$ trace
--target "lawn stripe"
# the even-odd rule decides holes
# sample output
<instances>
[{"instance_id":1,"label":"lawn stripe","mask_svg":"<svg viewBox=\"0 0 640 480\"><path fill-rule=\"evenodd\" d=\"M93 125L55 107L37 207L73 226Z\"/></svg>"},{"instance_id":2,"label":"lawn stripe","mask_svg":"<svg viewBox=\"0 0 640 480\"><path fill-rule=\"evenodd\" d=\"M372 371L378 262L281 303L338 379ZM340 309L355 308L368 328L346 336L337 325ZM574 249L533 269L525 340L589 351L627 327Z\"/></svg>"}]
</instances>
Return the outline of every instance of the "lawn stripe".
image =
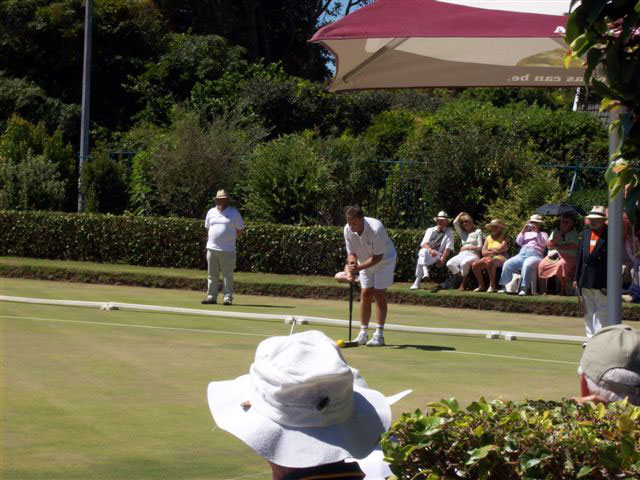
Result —
<instances>
[{"instance_id":1,"label":"lawn stripe","mask_svg":"<svg viewBox=\"0 0 640 480\"><path fill-rule=\"evenodd\" d=\"M267 338L274 336L261 334L224 331L203 329L195 329L175 327L167 327L118 323L104 322L82 321L63 319L57 319L37 317L16 316L8 315L0 315L0 318L8 318L55 322L83 324L100 325L126 327L165 330L190 332L207 333L212 333L236 335L247 336L255 336Z\"/></svg>"},{"instance_id":2,"label":"lawn stripe","mask_svg":"<svg viewBox=\"0 0 640 480\"><path fill-rule=\"evenodd\" d=\"M522 357L502 355L481 353L473 352L469 352L454 350L442 350L443 353L456 353L461 354L483 356L508 359L527 360L541 362L556 363L573 365L577 365L580 363L555 360L545 359L541 359L529 357Z\"/></svg>"},{"instance_id":3,"label":"lawn stripe","mask_svg":"<svg viewBox=\"0 0 640 480\"><path fill-rule=\"evenodd\" d=\"M0 318L9 318L31 320L81 324L100 325L151 329L188 332L207 333L212 333L247 336L254 336L268 338L273 335L268 335L252 333L244 333L227 331L170 327L128 324L105 322L81 321L75 320L20 316L4 315L0 315ZM526 357L482 353L453 350L443 350L444 353L455 353L469 355L483 356L497 358L530 361L550 363L556 363L574 365L578 365L577 363L564 361Z\"/></svg>"}]
</instances>

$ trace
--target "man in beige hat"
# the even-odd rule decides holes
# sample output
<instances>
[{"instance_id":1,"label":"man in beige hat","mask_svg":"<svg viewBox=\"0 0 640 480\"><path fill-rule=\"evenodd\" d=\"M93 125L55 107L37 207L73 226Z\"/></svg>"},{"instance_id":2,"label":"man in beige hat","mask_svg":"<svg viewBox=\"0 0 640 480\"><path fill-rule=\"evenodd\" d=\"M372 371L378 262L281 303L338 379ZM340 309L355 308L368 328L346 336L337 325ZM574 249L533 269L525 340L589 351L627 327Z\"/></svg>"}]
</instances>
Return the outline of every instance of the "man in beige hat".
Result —
<instances>
[{"instance_id":1,"label":"man in beige hat","mask_svg":"<svg viewBox=\"0 0 640 480\"><path fill-rule=\"evenodd\" d=\"M579 289L584 310L586 334L589 338L602 328L620 322L620 319L609 319L606 290L607 286L607 232L606 223L607 215L605 207L599 206L594 206L591 211L585 218L589 220L589 227L584 230L580 236L580 240L577 257L574 286Z\"/></svg>"},{"instance_id":2,"label":"man in beige hat","mask_svg":"<svg viewBox=\"0 0 640 480\"><path fill-rule=\"evenodd\" d=\"M221 271L223 278L223 299L224 305L231 305L233 298L233 274L236 263L236 239L244 230L243 220L239 212L230 205L231 199L226 190L218 190L215 199L215 207L210 209L206 215L205 226L208 230L208 241L206 246L208 269L208 281L207 298L203 300L201 304L217 304L219 275Z\"/></svg>"},{"instance_id":3,"label":"man in beige hat","mask_svg":"<svg viewBox=\"0 0 640 480\"><path fill-rule=\"evenodd\" d=\"M421 280L429 277L428 266L435 265L439 267L444 267L450 253L454 251L454 247L453 232L449 225L449 217L445 211L440 211L434 219L436 225L427 229L421 243L416 268L416 279L409 289L419 289Z\"/></svg>"},{"instance_id":4,"label":"man in beige hat","mask_svg":"<svg viewBox=\"0 0 640 480\"><path fill-rule=\"evenodd\" d=\"M627 325L616 325L600 329L587 343L578 370L580 380L581 396L574 399L579 403L589 402L604 403L621 400L627 397L632 405L640 406L640 332Z\"/></svg>"}]
</instances>

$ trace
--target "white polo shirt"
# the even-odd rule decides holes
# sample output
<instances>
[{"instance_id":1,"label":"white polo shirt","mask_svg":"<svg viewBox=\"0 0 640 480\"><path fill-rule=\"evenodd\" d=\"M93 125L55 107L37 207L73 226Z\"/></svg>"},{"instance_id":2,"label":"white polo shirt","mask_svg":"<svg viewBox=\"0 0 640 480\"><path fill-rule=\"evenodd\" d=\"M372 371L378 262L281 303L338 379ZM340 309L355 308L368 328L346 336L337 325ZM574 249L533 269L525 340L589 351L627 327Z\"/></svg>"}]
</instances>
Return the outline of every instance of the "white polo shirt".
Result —
<instances>
[{"instance_id":1,"label":"white polo shirt","mask_svg":"<svg viewBox=\"0 0 640 480\"><path fill-rule=\"evenodd\" d=\"M236 249L237 230L244 230L244 224L240 213L233 207L227 206L222 212L216 207L210 209L207 214L205 220L205 226L208 230L208 241L206 247L207 249L233 253Z\"/></svg>"},{"instance_id":2,"label":"white polo shirt","mask_svg":"<svg viewBox=\"0 0 640 480\"><path fill-rule=\"evenodd\" d=\"M396 250L383 225L379 220L368 217L364 217L364 229L361 236L352 231L348 223L344 228L344 235L347 253L357 256L359 265L375 255L383 255L383 261L397 258Z\"/></svg>"}]
</instances>

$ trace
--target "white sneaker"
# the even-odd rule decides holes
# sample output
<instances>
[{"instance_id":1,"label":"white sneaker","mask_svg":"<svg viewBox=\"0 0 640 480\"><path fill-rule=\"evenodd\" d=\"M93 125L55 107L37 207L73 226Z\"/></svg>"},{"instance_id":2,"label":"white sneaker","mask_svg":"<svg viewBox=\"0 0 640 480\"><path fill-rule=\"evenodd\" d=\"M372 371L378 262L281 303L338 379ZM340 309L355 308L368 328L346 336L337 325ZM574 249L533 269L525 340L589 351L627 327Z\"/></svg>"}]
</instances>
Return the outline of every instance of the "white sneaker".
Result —
<instances>
[{"instance_id":1,"label":"white sneaker","mask_svg":"<svg viewBox=\"0 0 640 480\"><path fill-rule=\"evenodd\" d=\"M417 279L416 280L410 287L411 290L416 290L420 288L420 281L421 280Z\"/></svg>"},{"instance_id":2,"label":"white sneaker","mask_svg":"<svg viewBox=\"0 0 640 480\"><path fill-rule=\"evenodd\" d=\"M518 293L519 296L526 296L527 294L528 293L524 290L520 290Z\"/></svg>"},{"instance_id":3,"label":"white sneaker","mask_svg":"<svg viewBox=\"0 0 640 480\"><path fill-rule=\"evenodd\" d=\"M383 346L385 345L384 338L382 334L374 334L373 338L365 344L368 346L371 347L376 347Z\"/></svg>"},{"instance_id":4,"label":"white sneaker","mask_svg":"<svg viewBox=\"0 0 640 480\"><path fill-rule=\"evenodd\" d=\"M503 294L507 292L506 291L505 289L500 289L496 292L499 293Z\"/></svg>"},{"instance_id":5,"label":"white sneaker","mask_svg":"<svg viewBox=\"0 0 640 480\"><path fill-rule=\"evenodd\" d=\"M358 345L363 345L367 344L368 338L368 332L365 330L361 330L355 341Z\"/></svg>"},{"instance_id":6,"label":"white sneaker","mask_svg":"<svg viewBox=\"0 0 640 480\"><path fill-rule=\"evenodd\" d=\"M228 296L225 296L224 299L223 304L226 305L232 305L232 297Z\"/></svg>"}]
</instances>

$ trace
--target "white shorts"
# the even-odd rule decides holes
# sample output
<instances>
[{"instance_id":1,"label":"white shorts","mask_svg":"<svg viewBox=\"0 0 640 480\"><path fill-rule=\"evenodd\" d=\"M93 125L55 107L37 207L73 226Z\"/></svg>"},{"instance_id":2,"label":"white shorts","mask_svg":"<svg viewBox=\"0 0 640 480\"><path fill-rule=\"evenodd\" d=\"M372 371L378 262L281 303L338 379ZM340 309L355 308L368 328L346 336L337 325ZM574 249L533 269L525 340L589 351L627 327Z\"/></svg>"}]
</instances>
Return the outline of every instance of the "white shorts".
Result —
<instances>
[{"instance_id":1,"label":"white shorts","mask_svg":"<svg viewBox=\"0 0 640 480\"><path fill-rule=\"evenodd\" d=\"M381 261L380 263L371 268L360 271L360 280L361 288L385 289L391 286L393 283L394 272L396 263L396 257L390 259Z\"/></svg>"}]
</instances>

